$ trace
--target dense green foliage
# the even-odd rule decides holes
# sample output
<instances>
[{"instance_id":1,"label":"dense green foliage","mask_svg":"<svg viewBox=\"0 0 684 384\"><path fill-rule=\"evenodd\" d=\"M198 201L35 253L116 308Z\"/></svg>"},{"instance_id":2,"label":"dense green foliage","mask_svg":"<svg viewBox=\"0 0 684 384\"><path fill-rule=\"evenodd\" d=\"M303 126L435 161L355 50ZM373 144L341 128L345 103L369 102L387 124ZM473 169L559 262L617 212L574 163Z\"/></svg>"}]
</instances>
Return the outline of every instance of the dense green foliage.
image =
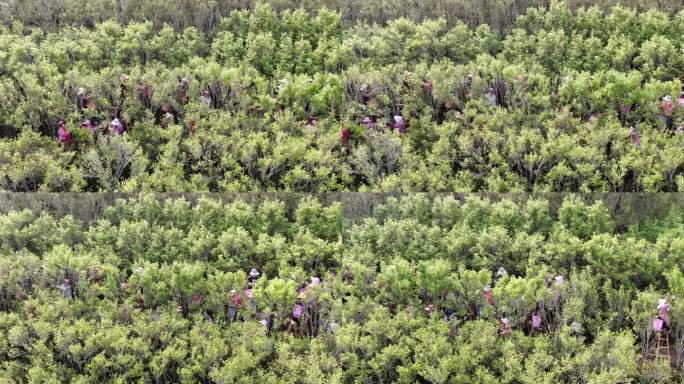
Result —
<instances>
[{"instance_id":1,"label":"dense green foliage","mask_svg":"<svg viewBox=\"0 0 684 384\"><path fill-rule=\"evenodd\" d=\"M51 383L134 382L300 383L588 383L665 382L673 379L668 367L656 366L641 358L652 346L654 335L650 327L658 299L665 296L673 302L670 317L675 365L681 365L684 352L684 274L684 217L678 208L665 217L649 220L648 230L618 230L604 204L588 204L570 195L555 213L545 200L530 199L523 203L468 197L463 200L416 195L399 200L391 198L365 219L345 220L339 203L324 207L311 198L302 199L294 210L273 199L252 205L239 201L227 204L201 197L195 205L178 198L159 201L151 196L118 201L93 223L24 210L0 216L0 381L5 382ZM287 331L298 285L311 276L321 276L322 285L308 288L305 302L313 316L310 338ZM257 267L263 272L254 289L256 308L242 306L237 321L229 322L226 313L231 289L244 290L248 270ZM514 331L507 337L497 336L497 317L507 316ZM528 319L536 309L542 314L542 330L532 335ZM56 288L66 276L74 283L71 301ZM495 305L489 305L481 293L486 284L492 284ZM270 331L260 324L257 312L271 315ZM548 284L549 276L565 275L563 286ZM493 275L501 265L508 273L493 283ZM432 304L431 314L422 309Z\"/></svg>"},{"instance_id":2,"label":"dense green foliage","mask_svg":"<svg viewBox=\"0 0 684 384\"><path fill-rule=\"evenodd\" d=\"M561 3L546 11L532 9L518 20L511 32L500 36L486 25L470 28L460 22L451 26L443 19L415 22L402 18L381 26L358 25L343 30L341 15L321 9L314 18L301 10L277 13L265 5L253 11L232 11L209 36L192 27L177 32L169 26L156 30L150 22L122 25L110 20L89 28L64 27L50 33L16 23L0 30L0 136L0 188L11 191L350 191L485 191L508 192L551 191L682 191L684 183L683 129L679 129L684 113L678 102L684 65L682 43L684 12L674 16L654 10L642 13L619 7L606 14L595 8L572 12ZM72 141L62 150L56 139L59 118L64 120ZM79 125L88 116L104 121L95 137ZM107 125L116 116L127 126L124 136L108 134ZM400 135L388 125L395 114L406 118L406 134ZM662 115L660 98L671 94L675 108L669 119ZM630 134L630 122L638 123L640 145ZM342 126L351 129L348 143L339 138ZM80 87L92 102L79 105ZM373 130L360 123L365 116L373 119ZM496 106L488 104L489 88L496 96ZM318 117L317 124L306 124L311 115Z\"/></svg>"},{"instance_id":3,"label":"dense green foliage","mask_svg":"<svg viewBox=\"0 0 684 384\"><path fill-rule=\"evenodd\" d=\"M684 207L674 194L631 206L627 202L648 197L624 192L684 192L684 17L681 0L178 0L0 0L0 192L125 192L129 195L70 194L58 203L18 194L0 195L0 359L0 384L9 383L539 383L663 383L684 380ZM392 196L351 194L257 195L270 192L523 192L512 198L449 194ZM652 322L657 315L667 320L670 364L650 357L660 338ZM619 192L600 198L535 194L529 192ZM192 192L251 192L247 195L196 195ZM157 195L153 192L189 192L185 197Z\"/></svg>"},{"instance_id":4,"label":"dense green foliage","mask_svg":"<svg viewBox=\"0 0 684 384\"><path fill-rule=\"evenodd\" d=\"M221 18L236 9L253 9L260 4L267 4L278 11L301 8L313 13L323 7L340 12L346 25L353 25L360 22L381 23L404 17L417 21L425 19L443 17L451 24L461 21L471 25L488 24L498 31L510 28L516 17L525 12L528 7L549 6L551 0L424 0L418 1L392 0L386 1L340 0L176 0L172 2L156 0L53 0L48 2L40 0L4 0L0 5L0 22L9 24L14 20L52 30L71 25L91 26L101 21L114 20L124 23L149 20L158 25L168 24L180 30L192 26L208 34L215 30ZM597 6L606 9L615 5L633 7L641 11L653 9L675 13L681 9L681 2L674 0L564 0L571 8Z\"/></svg>"}]
</instances>

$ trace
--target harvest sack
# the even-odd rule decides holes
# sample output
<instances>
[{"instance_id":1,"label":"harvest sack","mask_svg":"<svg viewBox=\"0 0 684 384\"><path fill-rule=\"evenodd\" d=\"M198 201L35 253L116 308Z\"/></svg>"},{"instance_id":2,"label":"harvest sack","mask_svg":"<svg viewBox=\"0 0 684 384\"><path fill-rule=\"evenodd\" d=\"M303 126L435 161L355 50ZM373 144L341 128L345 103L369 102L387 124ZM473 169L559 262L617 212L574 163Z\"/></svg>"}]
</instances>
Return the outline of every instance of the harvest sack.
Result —
<instances>
[{"instance_id":1,"label":"harvest sack","mask_svg":"<svg viewBox=\"0 0 684 384\"><path fill-rule=\"evenodd\" d=\"M653 325L653 329L658 332L662 331L662 326L663 328L664 321L660 319L654 319L652 325Z\"/></svg>"},{"instance_id":2,"label":"harvest sack","mask_svg":"<svg viewBox=\"0 0 684 384\"><path fill-rule=\"evenodd\" d=\"M301 304L297 304L295 307L295 309L293 311L293 317L297 319L298 319L301 317L303 308Z\"/></svg>"},{"instance_id":3,"label":"harvest sack","mask_svg":"<svg viewBox=\"0 0 684 384\"><path fill-rule=\"evenodd\" d=\"M541 322L541 317L538 315L533 315L532 318L532 327L535 328L540 328Z\"/></svg>"}]
</instances>

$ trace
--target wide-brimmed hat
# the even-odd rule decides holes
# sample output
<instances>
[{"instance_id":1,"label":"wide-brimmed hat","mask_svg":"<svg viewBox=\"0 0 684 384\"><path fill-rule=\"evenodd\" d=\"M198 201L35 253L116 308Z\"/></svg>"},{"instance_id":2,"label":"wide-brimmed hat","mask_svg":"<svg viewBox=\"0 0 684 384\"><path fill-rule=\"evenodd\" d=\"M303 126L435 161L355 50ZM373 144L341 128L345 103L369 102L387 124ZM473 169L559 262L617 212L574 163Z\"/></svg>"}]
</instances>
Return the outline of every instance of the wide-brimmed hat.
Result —
<instances>
[{"instance_id":1,"label":"wide-brimmed hat","mask_svg":"<svg viewBox=\"0 0 684 384\"><path fill-rule=\"evenodd\" d=\"M663 307L667 304L667 299L660 299L658 300L658 304L657 308L659 309Z\"/></svg>"},{"instance_id":2,"label":"wide-brimmed hat","mask_svg":"<svg viewBox=\"0 0 684 384\"><path fill-rule=\"evenodd\" d=\"M249 274L249 275L254 277L259 276L260 273L259 273L257 269L251 269L250 273Z\"/></svg>"},{"instance_id":3,"label":"wide-brimmed hat","mask_svg":"<svg viewBox=\"0 0 684 384\"><path fill-rule=\"evenodd\" d=\"M571 330L573 330L575 332L580 332L581 328L581 324L575 321L573 321L570 325Z\"/></svg>"}]
</instances>

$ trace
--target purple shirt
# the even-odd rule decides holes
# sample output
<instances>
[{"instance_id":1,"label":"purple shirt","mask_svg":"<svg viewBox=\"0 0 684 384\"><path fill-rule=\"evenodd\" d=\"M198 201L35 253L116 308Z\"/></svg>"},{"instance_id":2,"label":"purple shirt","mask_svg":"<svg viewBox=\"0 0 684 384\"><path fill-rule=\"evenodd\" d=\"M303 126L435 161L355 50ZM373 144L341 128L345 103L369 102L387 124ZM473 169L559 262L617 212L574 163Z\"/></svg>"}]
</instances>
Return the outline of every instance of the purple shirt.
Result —
<instances>
[{"instance_id":1,"label":"purple shirt","mask_svg":"<svg viewBox=\"0 0 684 384\"><path fill-rule=\"evenodd\" d=\"M372 120L370 117L366 116L362 119L362 124L365 124L368 129L372 129L374 125Z\"/></svg>"},{"instance_id":2,"label":"purple shirt","mask_svg":"<svg viewBox=\"0 0 684 384\"><path fill-rule=\"evenodd\" d=\"M634 145L638 147L640 144L640 136L636 128L632 127L630 129L630 137Z\"/></svg>"},{"instance_id":3,"label":"purple shirt","mask_svg":"<svg viewBox=\"0 0 684 384\"><path fill-rule=\"evenodd\" d=\"M540 328L541 322L541 317L538 315L533 315L532 318L532 327L535 328Z\"/></svg>"},{"instance_id":4,"label":"purple shirt","mask_svg":"<svg viewBox=\"0 0 684 384\"><path fill-rule=\"evenodd\" d=\"M394 116L394 121L392 125L393 128L397 130L400 134L404 134L406 130L406 127L404 119L402 116Z\"/></svg>"},{"instance_id":5,"label":"purple shirt","mask_svg":"<svg viewBox=\"0 0 684 384\"><path fill-rule=\"evenodd\" d=\"M301 317L303 308L301 304L297 304L294 309L293 312L293 317L297 319L298 319Z\"/></svg>"},{"instance_id":6,"label":"purple shirt","mask_svg":"<svg viewBox=\"0 0 684 384\"><path fill-rule=\"evenodd\" d=\"M119 119L114 119L111 123L111 131L118 135L122 135L124 131L124 129L123 125L120 121Z\"/></svg>"},{"instance_id":7,"label":"purple shirt","mask_svg":"<svg viewBox=\"0 0 684 384\"><path fill-rule=\"evenodd\" d=\"M58 134L58 141L61 143L65 143L70 141L71 139L71 135L70 133L63 122L62 121L59 125Z\"/></svg>"},{"instance_id":8,"label":"purple shirt","mask_svg":"<svg viewBox=\"0 0 684 384\"><path fill-rule=\"evenodd\" d=\"M97 128L97 127L93 125L90 119L86 119L82 124L81 126L88 129L91 134L93 134L96 132Z\"/></svg>"}]
</instances>

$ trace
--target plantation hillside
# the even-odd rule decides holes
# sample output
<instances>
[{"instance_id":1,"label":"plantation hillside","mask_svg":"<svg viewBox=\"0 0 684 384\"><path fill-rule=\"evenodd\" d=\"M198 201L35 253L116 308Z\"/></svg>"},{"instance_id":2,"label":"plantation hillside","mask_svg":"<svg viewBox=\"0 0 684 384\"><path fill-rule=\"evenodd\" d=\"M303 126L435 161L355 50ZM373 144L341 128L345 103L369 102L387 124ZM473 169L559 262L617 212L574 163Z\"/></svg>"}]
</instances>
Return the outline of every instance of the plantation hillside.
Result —
<instances>
[{"instance_id":1,"label":"plantation hillside","mask_svg":"<svg viewBox=\"0 0 684 384\"><path fill-rule=\"evenodd\" d=\"M471 17L459 14L460 3L427 1L399 7L388 4L344 9L331 3L328 9L305 2L299 10L286 9L289 3L174 2L168 10L154 1L11 1L0 2L0 7L0 131L0 189L5 191L242 192L267 191L316 192L346 191L557 192L676 192L684 190L684 98L681 94L684 71L684 14L671 2L626 4L628 8L600 2L597 7L583 8L571 2L486 2L491 12ZM166 12L181 14L175 23Z\"/></svg>"},{"instance_id":2,"label":"plantation hillside","mask_svg":"<svg viewBox=\"0 0 684 384\"><path fill-rule=\"evenodd\" d=\"M684 254L684 219L681 205L672 204L665 215L643 217L627 228L616 224L605 204L567 195L557 209L541 198L491 200L477 196L432 198L419 194L400 198L389 197L366 217L344 217L341 203L324 204L305 196L293 205L273 198L252 204L238 199L228 204L212 198L157 198L150 194L114 201L100 216L84 222L72 216L14 210L0 217L0 381L11 383L177 382L250 383L674 383L684 358L684 276L681 271ZM653 319L665 318L669 332L671 367L650 358L660 334L653 331Z\"/></svg>"},{"instance_id":3,"label":"plantation hillside","mask_svg":"<svg viewBox=\"0 0 684 384\"><path fill-rule=\"evenodd\" d=\"M345 25L350 26L361 22L382 24L403 17L418 21L443 17L450 25L460 21L472 26L488 23L496 32L510 29L516 18L531 7L548 7L554 0L431 0L413 1L401 0L379 1L348 0L342 1L332 0L178 0L171 2L156 0L55 0L48 2L37 0L4 0L0 5L0 22L9 25L16 20L28 25L37 26L50 30L55 30L68 26L90 26L108 20L115 20L122 23L150 20L156 25L167 24L179 30L192 26L205 33L210 33L216 30L221 18L230 14L232 10L253 9L262 4L267 4L278 12L300 8L310 13L325 8L339 12ZM683 4L676 0L564 0L571 9L593 6L605 9L618 5L642 11L653 9L673 13L680 11Z\"/></svg>"}]
</instances>

